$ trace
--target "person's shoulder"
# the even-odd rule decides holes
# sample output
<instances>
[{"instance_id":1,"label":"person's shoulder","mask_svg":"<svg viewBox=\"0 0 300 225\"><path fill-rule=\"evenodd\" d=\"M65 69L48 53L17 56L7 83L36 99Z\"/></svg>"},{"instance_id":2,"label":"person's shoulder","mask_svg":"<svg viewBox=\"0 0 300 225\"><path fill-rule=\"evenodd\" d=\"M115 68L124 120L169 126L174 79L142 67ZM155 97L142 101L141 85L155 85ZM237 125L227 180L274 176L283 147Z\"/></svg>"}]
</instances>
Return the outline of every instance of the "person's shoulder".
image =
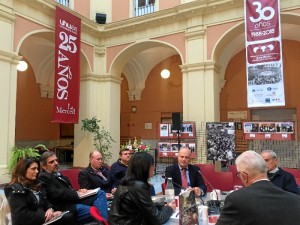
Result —
<instances>
[{"instance_id":1,"label":"person's shoulder","mask_svg":"<svg viewBox=\"0 0 300 225\"><path fill-rule=\"evenodd\" d=\"M113 163L110 168L116 167L119 163L119 161L117 161Z\"/></svg>"},{"instance_id":2,"label":"person's shoulder","mask_svg":"<svg viewBox=\"0 0 300 225\"><path fill-rule=\"evenodd\" d=\"M28 189L26 188L22 185L18 183L15 183L8 185L4 187L4 188L5 193L12 192L10 193L17 194L22 194L26 193Z\"/></svg>"},{"instance_id":3,"label":"person's shoulder","mask_svg":"<svg viewBox=\"0 0 300 225\"><path fill-rule=\"evenodd\" d=\"M191 164L189 164L188 167L189 171L190 170L198 171L199 169L199 167Z\"/></svg>"},{"instance_id":4,"label":"person's shoulder","mask_svg":"<svg viewBox=\"0 0 300 225\"><path fill-rule=\"evenodd\" d=\"M138 180L134 181L133 186L132 184L133 189L137 190L140 189L147 189L148 191L149 187L150 186L145 183L146 182L140 181L136 181Z\"/></svg>"},{"instance_id":5,"label":"person's shoulder","mask_svg":"<svg viewBox=\"0 0 300 225\"><path fill-rule=\"evenodd\" d=\"M279 173L286 176L294 177L291 173L279 167L278 170L279 168Z\"/></svg>"},{"instance_id":6,"label":"person's shoulder","mask_svg":"<svg viewBox=\"0 0 300 225\"><path fill-rule=\"evenodd\" d=\"M179 165L177 164L173 164L171 165L166 167L166 170L174 170L176 167L177 166Z\"/></svg>"},{"instance_id":7,"label":"person's shoulder","mask_svg":"<svg viewBox=\"0 0 300 225\"><path fill-rule=\"evenodd\" d=\"M87 166L89 167L84 168L79 171L79 174L83 174L88 173L92 171L91 167Z\"/></svg>"}]
</instances>

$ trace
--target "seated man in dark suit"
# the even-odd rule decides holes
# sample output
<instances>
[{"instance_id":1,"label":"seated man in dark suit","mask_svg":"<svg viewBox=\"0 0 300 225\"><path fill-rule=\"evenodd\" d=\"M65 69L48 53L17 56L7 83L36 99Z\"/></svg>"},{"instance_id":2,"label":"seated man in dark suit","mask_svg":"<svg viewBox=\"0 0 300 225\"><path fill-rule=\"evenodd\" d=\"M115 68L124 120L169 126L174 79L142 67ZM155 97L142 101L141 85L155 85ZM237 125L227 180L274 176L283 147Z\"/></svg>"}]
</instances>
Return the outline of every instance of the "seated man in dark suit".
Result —
<instances>
[{"instance_id":1,"label":"seated man in dark suit","mask_svg":"<svg viewBox=\"0 0 300 225\"><path fill-rule=\"evenodd\" d=\"M228 194L225 200L223 209L221 210L221 214L216 224L217 225L278 225L289 225L297 223L296 221L300 221L300 197L292 193L284 191L271 183L267 176L267 168L264 159L257 153L253 151L246 151L236 158L237 175L241 180L245 187Z\"/></svg>"},{"instance_id":2,"label":"seated man in dark suit","mask_svg":"<svg viewBox=\"0 0 300 225\"><path fill-rule=\"evenodd\" d=\"M277 156L275 152L271 150L265 150L261 152L261 155L265 161L268 169L268 173L267 174L268 178L273 184L282 189L296 194L299 194L299 189L294 177L292 174L278 167L278 160Z\"/></svg>"},{"instance_id":3,"label":"seated man in dark suit","mask_svg":"<svg viewBox=\"0 0 300 225\"><path fill-rule=\"evenodd\" d=\"M41 155L40 160L42 170L38 176L38 178L42 183L44 188L45 188L48 200L54 205L55 210L63 211L68 210L73 214L75 218L80 224L93 221L98 218L93 218L92 214L90 213L91 207L96 207L103 218L106 220L108 216L107 203L106 197L104 191L100 190L94 195L80 199L79 195L87 192L87 189L81 189L77 191L73 189L69 180L67 177L61 175L58 171L58 161L56 156L54 152L47 151Z\"/></svg>"},{"instance_id":4,"label":"seated man in dark suit","mask_svg":"<svg viewBox=\"0 0 300 225\"><path fill-rule=\"evenodd\" d=\"M102 154L98 151L95 150L89 154L89 166L86 168L80 171L78 175L78 182L80 186L80 188L85 189L94 189L100 187L102 191L103 189L106 193L107 200L108 199L112 198L111 189L111 185L109 181L109 170L107 166L103 166L103 161Z\"/></svg>"},{"instance_id":5,"label":"seated man in dark suit","mask_svg":"<svg viewBox=\"0 0 300 225\"><path fill-rule=\"evenodd\" d=\"M196 195L199 196L204 196L206 193L207 189L202 176L200 172L199 173L200 169L196 166L189 164L191 157L191 152L189 148L184 147L179 150L178 157L178 165L177 163L173 165L166 168L165 174L166 178L172 178L173 183L175 191L175 195L179 195L182 189L185 189L194 190Z\"/></svg>"}]
</instances>

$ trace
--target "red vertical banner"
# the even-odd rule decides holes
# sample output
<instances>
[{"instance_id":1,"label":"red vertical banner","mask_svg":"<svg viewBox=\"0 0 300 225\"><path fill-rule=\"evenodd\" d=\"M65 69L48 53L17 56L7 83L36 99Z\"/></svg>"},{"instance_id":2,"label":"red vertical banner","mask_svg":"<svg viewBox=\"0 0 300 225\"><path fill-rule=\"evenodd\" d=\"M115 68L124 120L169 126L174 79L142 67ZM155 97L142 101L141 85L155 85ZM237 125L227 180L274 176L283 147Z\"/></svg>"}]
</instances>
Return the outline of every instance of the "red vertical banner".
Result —
<instances>
[{"instance_id":1,"label":"red vertical banner","mask_svg":"<svg viewBox=\"0 0 300 225\"><path fill-rule=\"evenodd\" d=\"M54 101L52 122L67 123L78 123L79 117L79 103L80 81L80 42L81 24L81 20L75 16L65 11L58 7L56 7L56 16L55 39L55 61L54 94Z\"/></svg>"},{"instance_id":2,"label":"red vertical banner","mask_svg":"<svg viewBox=\"0 0 300 225\"><path fill-rule=\"evenodd\" d=\"M245 0L245 31L246 47L247 91L247 99L248 107L260 107L285 106L284 83L282 57L280 15L280 0Z\"/></svg>"}]
</instances>

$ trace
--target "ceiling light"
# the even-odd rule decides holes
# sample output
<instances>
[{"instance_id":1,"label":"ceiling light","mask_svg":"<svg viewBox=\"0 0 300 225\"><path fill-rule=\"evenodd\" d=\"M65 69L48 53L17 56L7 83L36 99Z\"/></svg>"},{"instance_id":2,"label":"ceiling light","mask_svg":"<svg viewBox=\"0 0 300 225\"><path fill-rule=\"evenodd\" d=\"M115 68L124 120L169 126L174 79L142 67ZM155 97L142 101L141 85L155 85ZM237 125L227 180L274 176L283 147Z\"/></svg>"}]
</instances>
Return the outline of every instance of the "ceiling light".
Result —
<instances>
[{"instance_id":1,"label":"ceiling light","mask_svg":"<svg viewBox=\"0 0 300 225\"><path fill-rule=\"evenodd\" d=\"M164 79L166 79L170 77L170 71L167 69L163 69L161 72L161 77Z\"/></svg>"},{"instance_id":2,"label":"ceiling light","mask_svg":"<svg viewBox=\"0 0 300 225\"><path fill-rule=\"evenodd\" d=\"M22 72L27 70L28 66L27 62L26 62L22 60L20 60L17 66L17 70Z\"/></svg>"}]
</instances>

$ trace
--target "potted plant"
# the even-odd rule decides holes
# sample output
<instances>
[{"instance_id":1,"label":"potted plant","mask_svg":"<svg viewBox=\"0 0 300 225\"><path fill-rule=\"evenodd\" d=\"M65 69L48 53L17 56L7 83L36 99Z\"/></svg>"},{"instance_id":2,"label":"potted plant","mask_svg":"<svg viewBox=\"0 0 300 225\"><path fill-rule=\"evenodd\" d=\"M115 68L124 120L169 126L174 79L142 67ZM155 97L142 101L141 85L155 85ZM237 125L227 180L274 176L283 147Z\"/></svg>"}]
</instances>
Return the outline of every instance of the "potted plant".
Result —
<instances>
[{"instance_id":1,"label":"potted plant","mask_svg":"<svg viewBox=\"0 0 300 225\"><path fill-rule=\"evenodd\" d=\"M14 146L12 149L12 153L11 158L8 165L8 170L11 172L15 166L18 161L22 158L29 157L40 157L39 149L46 150L48 150L45 145L41 144L40 144L33 147L22 147Z\"/></svg>"},{"instance_id":2,"label":"potted plant","mask_svg":"<svg viewBox=\"0 0 300 225\"><path fill-rule=\"evenodd\" d=\"M101 121L94 117L91 119L86 119L82 120L83 124L81 128L81 130L87 131L93 134L93 138L95 149L102 153L103 161L105 162L112 157L112 153L111 153L110 149L112 146L112 142L116 142L115 141L111 136L110 132L106 131L103 126L100 125Z\"/></svg>"}]
</instances>

